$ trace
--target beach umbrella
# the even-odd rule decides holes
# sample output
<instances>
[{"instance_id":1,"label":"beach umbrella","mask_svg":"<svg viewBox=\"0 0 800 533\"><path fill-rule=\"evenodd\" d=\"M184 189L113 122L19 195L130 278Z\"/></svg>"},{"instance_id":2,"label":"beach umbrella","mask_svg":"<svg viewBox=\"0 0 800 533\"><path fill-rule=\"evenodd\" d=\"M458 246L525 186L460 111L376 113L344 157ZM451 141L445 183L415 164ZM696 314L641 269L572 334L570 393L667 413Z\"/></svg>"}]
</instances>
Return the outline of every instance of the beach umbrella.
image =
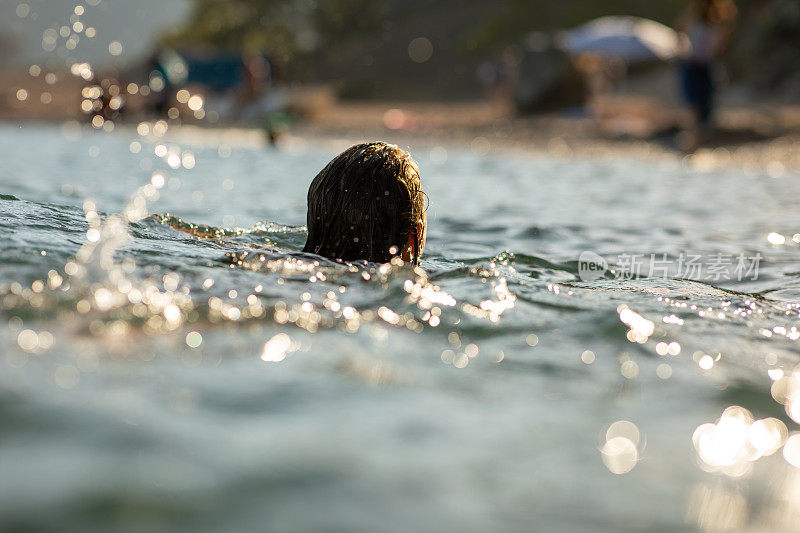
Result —
<instances>
[{"instance_id":1,"label":"beach umbrella","mask_svg":"<svg viewBox=\"0 0 800 533\"><path fill-rule=\"evenodd\" d=\"M656 60L668 60L679 56L681 48L681 40L678 33L670 28L655 21L643 18L627 16L608 16L596 19L573 29L562 32L558 39L559 46L570 54L593 53L607 57L620 59L627 62L636 62Z\"/></svg>"}]
</instances>

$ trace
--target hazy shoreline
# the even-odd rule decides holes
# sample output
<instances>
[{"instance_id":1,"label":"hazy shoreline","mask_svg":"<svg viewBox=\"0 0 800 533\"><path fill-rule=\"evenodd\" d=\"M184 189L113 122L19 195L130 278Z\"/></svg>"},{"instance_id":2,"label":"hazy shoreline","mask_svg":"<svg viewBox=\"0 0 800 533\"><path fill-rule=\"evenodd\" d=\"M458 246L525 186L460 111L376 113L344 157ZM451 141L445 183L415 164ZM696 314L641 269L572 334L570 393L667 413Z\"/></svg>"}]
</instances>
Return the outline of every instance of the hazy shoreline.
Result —
<instances>
[{"instance_id":1,"label":"hazy shoreline","mask_svg":"<svg viewBox=\"0 0 800 533\"><path fill-rule=\"evenodd\" d=\"M655 111L652 104L629 99L600 103L582 112L516 116L504 106L486 101L457 103L416 102L340 101L295 122L277 143L285 147L313 142L328 144L333 151L352 142L380 139L418 149L442 148L471 151L477 155L522 153L563 157L621 157L655 160L680 161L700 170L731 167L757 171L767 170L778 178L787 169L800 169L800 106L781 105L745 106L725 106L718 113L718 129L707 144L689 155L676 146L675 138L679 131L674 122L680 119L681 109L668 107ZM226 131L227 143L255 147L269 142L266 132L262 128L240 124L209 124L201 122L171 128L168 137L194 142L212 132L207 142L219 142L219 132ZM0 118L6 124L61 123L65 121L15 115ZM117 128L133 128L138 121L128 120L117 124Z\"/></svg>"},{"instance_id":2,"label":"hazy shoreline","mask_svg":"<svg viewBox=\"0 0 800 533\"><path fill-rule=\"evenodd\" d=\"M664 108L659 116L650 105L629 100L601 104L584 114L556 113L516 117L502 107L486 103L477 103L471 106L454 104L416 103L399 107L377 102L340 103L325 115L300 123L291 133L308 138L337 138L350 139L385 138L399 144L455 147L471 150L479 155L491 153L524 152L544 153L557 156L598 157L618 156L670 159L689 157L704 159L704 165L721 166L762 167L774 162L793 168L800 168L800 155L796 149L800 140L800 107L772 105L759 108L752 106L728 106L719 111L718 128L707 144L690 155L675 146L675 136L681 131L670 120L680 120L680 109Z\"/></svg>"}]
</instances>

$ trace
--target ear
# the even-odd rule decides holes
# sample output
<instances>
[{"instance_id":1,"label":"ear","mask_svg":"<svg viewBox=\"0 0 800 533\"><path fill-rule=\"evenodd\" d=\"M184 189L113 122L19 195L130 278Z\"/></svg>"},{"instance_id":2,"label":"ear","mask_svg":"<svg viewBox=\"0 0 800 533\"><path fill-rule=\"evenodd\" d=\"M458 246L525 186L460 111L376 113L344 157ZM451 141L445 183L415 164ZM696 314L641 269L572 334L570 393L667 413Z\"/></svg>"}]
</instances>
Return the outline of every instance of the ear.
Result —
<instances>
[{"instance_id":1,"label":"ear","mask_svg":"<svg viewBox=\"0 0 800 533\"><path fill-rule=\"evenodd\" d=\"M423 220L419 220L416 224L413 231L410 232L406 243L402 252L401 258L406 262L410 262L413 260L418 261L421 254L423 253L425 244L425 223Z\"/></svg>"},{"instance_id":2,"label":"ear","mask_svg":"<svg viewBox=\"0 0 800 533\"><path fill-rule=\"evenodd\" d=\"M406 262L411 262L413 258L416 245L416 238L415 231L411 231L406 242L401 254L401 259Z\"/></svg>"}]
</instances>

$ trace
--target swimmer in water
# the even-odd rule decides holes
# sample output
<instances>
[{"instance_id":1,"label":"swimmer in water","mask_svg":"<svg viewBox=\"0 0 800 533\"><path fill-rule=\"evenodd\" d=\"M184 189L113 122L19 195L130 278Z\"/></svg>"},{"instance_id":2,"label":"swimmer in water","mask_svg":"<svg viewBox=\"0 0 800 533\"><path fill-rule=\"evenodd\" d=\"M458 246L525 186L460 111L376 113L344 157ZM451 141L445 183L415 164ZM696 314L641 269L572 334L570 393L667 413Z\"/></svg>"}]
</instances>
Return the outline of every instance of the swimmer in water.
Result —
<instances>
[{"instance_id":1,"label":"swimmer in water","mask_svg":"<svg viewBox=\"0 0 800 533\"><path fill-rule=\"evenodd\" d=\"M333 159L314 179L309 188L307 221L308 237L303 251L345 261L363 260L377 262L387 262L396 257L417 265L425 246L427 219L425 212L425 195L422 190L418 166L408 153L396 146L382 142L372 142L352 146Z\"/></svg>"},{"instance_id":2,"label":"swimmer in water","mask_svg":"<svg viewBox=\"0 0 800 533\"><path fill-rule=\"evenodd\" d=\"M396 258L417 265L425 246L427 221L425 210L426 196L422 190L418 166L409 154L395 145L382 142L372 142L352 146L337 156L322 169L310 185L307 198L308 206L307 220L308 236L303 251L335 260L354 261L361 260L384 263ZM222 239L237 235L235 231L188 223L167 215L156 215L161 222L200 238Z\"/></svg>"}]
</instances>

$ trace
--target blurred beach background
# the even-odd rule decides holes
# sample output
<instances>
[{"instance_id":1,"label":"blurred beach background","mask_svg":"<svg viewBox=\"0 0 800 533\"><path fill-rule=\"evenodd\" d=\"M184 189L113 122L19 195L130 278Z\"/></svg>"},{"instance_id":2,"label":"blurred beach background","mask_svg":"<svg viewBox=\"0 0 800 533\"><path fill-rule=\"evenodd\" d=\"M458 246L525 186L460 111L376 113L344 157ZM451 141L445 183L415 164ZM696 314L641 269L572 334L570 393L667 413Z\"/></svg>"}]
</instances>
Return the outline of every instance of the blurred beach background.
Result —
<instances>
[{"instance_id":1,"label":"blurred beach background","mask_svg":"<svg viewBox=\"0 0 800 533\"><path fill-rule=\"evenodd\" d=\"M0 465L0 531L9 531L520 531L569 532L676 531L793 532L800 523L800 86L800 3L796 0L603 0L438 0L0 0ZM428 199L428 243L419 266L337 262L304 253L307 187L315 175L337 154L355 142L379 139L398 144L417 159ZM709 118L691 92L713 96Z\"/></svg>"},{"instance_id":2,"label":"blurred beach background","mask_svg":"<svg viewBox=\"0 0 800 533\"><path fill-rule=\"evenodd\" d=\"M85 61L95 72L92 80L118 86L121 121L132 123L167 112L179 122L326 136L364 136L445 139L485 151L493 148L556 149L562 145L582 151L640 147L641 141L658 150L685 149L675 135L688 120L677 73L680 52L668 33L687 9L687 1L675 0L655 3L586 1L563 4L506 0L495 5L482 2L439 2L435 6L411 2L340 0L329 2L210 1L170 0L156 4L103 1L79 17L68 4L29 3L7 0L2 3L0 81L0 115L7 119L88 120L97 110L82 108L84 79L69 69ZM710 148L773 147L782 152L800 129L797 4L788 0L740 1L732 38L713 74L717 81L717 131L705 145ZM661 27L643 29L627 50L569 46L569 36L600 17L638 17ZM175 97L182 87L207 100L202 120Z\"/></svg>"}]
</instances>

